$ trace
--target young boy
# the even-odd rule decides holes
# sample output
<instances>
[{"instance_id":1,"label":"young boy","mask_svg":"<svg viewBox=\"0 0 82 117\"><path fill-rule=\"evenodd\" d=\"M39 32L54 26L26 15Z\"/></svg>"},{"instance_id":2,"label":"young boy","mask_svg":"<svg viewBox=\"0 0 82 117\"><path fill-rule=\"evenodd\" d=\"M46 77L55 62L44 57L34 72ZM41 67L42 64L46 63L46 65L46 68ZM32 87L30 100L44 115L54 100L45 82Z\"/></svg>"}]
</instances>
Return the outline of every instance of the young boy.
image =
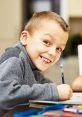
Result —
<instances>
[{"instance_id":1,"label":"young boy","mask_svg":"<svg viewBox=\"0 0 82 117\"><path fill-rule=\"evenodd\" d=\"M51 81L44 77L39 71L43 71L47 69L58 61L60 57L62 52L64 49L67 42L68 38L69 27L68 26L62 18L57 14L56 13L47 11L42 11L44 12L35 13L25 27L21 34L20 38L20 42L14 47L6 49L5 53L4 53L0 59L0 114L4 113L9 110L13 109L16 106L22 103L26 103L30 100L35 100L33 99L42 100L50 100L54 101L61 100L65 100L70 99L71 95L72 95L72 91L69 85L65 84L62 84L57 86Z\"/></svg>"}]
</instances>

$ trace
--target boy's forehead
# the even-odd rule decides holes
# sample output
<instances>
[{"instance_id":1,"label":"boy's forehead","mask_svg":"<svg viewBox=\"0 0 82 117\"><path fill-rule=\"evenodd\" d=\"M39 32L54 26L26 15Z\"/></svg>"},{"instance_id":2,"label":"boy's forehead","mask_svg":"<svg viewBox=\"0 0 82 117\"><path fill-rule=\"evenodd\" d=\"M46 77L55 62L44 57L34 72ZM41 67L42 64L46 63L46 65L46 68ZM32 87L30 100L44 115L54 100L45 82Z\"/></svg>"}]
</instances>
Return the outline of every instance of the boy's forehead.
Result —
<instances>
[{"instance_id":1,"label":"boy's forehead","mask_svg":"<svg viewBox=\"0 0 82 117\"><path fill-rule=\"evenodd\" d=\"M42 36L45 35L46 35L52 38L65 38L63 37L67 38L68 36L68 32L65 32L59 24L55 21L50 21L50 22L47 20L48 21L44 21L38 25L38 28L35 28L35 31L37 35L38 35L38 34Z\"/></svg>"},{"instance_id":2,"label":"boy's forehead","mask_svg":"<svg viewBox=\"0 0 82 117\"><path fill-rule=\"evenodd\" d=\"M47 24L47 26L51 25L58 24L58 22L54 20L43 20L39 23L42 25L46 26Z\"/></svg>"},{"instance_id":3,"label":"boy's forehead","mask_svg":"<svg viewBox=\"0 0 82 117\"><path fill-rule=\"evenodd\" d=\"M44 22L39 24L38 26L39 27L35 29L39 29L35 31L39 32L40 30L40 34L42 31L42 33L46 33L47 34L52 35L56 33L59 33L59 29L61 32L65 32L64 31L62 28L57 22L53 21L49 22L50 21L44 21Z\"/></svg>"},{"instance_id":4,"label":"boy's forehead","mask_svg":"<svg viewBox=\"0 0 82 117\"><path fill-rule=\"evenodd\" d=\"M61 26L60 27L60 23L59 25L56 21L50 20L52 21L46 20L42 21L44 22L40 22L39 26L38 24L38 29L44 30L48 31L46 30L50 31L48 30L54 30L54 31L58 29L62 29L63 30Z\"/></svg>"}]
</instances>

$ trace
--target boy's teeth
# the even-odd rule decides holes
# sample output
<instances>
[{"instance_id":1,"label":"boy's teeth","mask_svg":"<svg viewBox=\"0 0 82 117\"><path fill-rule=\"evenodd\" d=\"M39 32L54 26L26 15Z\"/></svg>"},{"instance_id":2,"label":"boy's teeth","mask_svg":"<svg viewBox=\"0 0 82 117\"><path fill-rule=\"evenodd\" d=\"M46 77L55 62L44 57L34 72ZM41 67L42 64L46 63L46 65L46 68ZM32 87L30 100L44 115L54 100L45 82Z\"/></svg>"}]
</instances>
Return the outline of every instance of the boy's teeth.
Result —
<instances>
[{"instance_id":1,"label":"boy's teeth","mask_svg":"<svg viewBox=\"0 0 82 117\"><path fill-rule=\"evenodd\" d=\"M48 63L52 62L48 59L44 57L42 57L43 61L44 61Z\"/></svg>"}]
</instances>

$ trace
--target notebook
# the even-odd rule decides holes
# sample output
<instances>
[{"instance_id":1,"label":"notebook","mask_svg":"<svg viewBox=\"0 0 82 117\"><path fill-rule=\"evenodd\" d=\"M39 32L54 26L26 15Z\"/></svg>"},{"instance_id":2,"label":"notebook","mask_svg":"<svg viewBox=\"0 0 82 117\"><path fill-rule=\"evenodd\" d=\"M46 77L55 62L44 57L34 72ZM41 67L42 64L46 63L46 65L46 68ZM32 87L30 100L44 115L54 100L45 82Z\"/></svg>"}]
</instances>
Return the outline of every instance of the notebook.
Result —
<instances>
[{"instance_id":1,"label":"notebook","mask_svg":"<svg viewBox=\"0 0 82 117\"><path fill-rule=\"evenodd\" d=\"M82 104L82 93L80 92L76 93L73 93L73 95L70 100L62 101L49 101L35 100L31 100L28 102L33 103L43 104L41 103L46 104Z\"/></svg>"}]
</instances>

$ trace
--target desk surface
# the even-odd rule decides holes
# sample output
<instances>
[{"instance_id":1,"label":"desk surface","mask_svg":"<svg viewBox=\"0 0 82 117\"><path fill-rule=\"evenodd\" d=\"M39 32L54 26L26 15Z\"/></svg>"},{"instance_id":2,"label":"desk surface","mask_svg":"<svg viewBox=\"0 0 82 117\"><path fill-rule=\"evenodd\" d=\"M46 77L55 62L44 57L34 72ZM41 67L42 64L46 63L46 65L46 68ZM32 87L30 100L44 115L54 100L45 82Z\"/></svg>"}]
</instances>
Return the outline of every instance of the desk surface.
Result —
<instances>
[{"instance_id":1,"label":"desk surface","mask_svg":"<svg viewBox=\"0 0 82 117\"><path fill-rule=\"evenodd\" d=\"M72 100L62 101L55 102L53 101L46 101L34 100L29 101L32 103L38 104L36 103L40 104L44 104L45 106L49 104L82 104L82 93L74 93L71 99ZM16 108L8 113L4 116L1 117L13 117L13 114L16 112L22 112L26 110L29 110L28 106L23 106ZM30 106L30 108L31 108L31 107ZM81 114L81 116L82 116L82 115Z\"/></svg>"}]
</instances>

